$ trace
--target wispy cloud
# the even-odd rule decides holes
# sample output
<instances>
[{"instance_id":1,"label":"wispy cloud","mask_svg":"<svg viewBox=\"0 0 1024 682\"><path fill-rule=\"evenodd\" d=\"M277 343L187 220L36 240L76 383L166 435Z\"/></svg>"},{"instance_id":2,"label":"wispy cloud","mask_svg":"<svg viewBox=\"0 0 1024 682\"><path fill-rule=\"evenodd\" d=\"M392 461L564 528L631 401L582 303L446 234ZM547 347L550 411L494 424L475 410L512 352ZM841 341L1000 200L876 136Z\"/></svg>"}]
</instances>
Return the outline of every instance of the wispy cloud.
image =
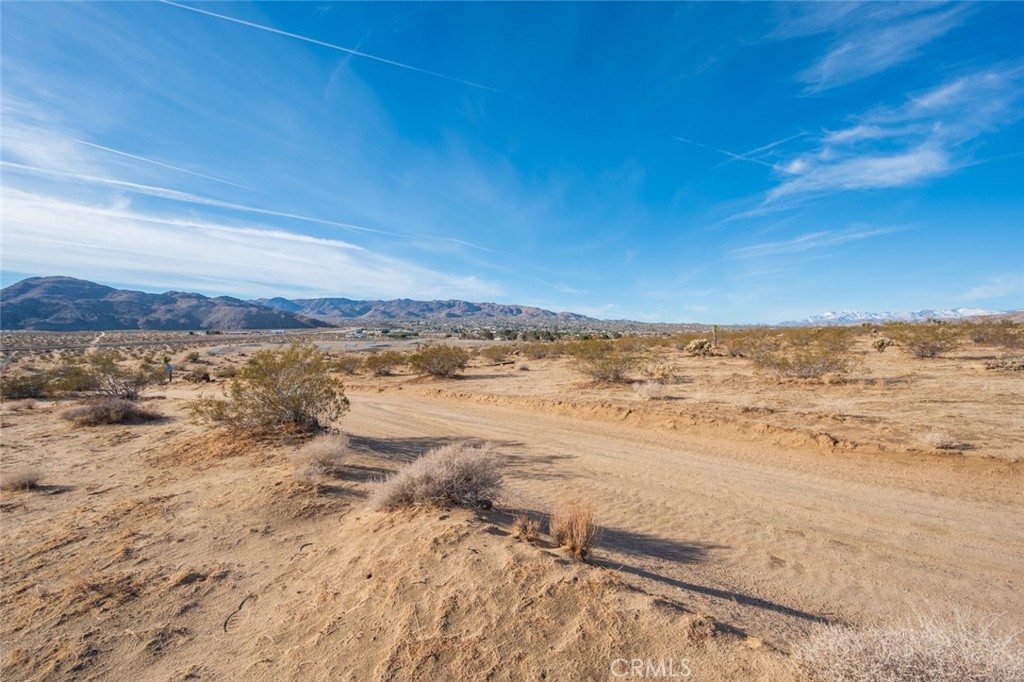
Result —
<instances>
[{"instance_id":1,"label":"wispy cloud","mask_svg":"<svg viewBox=\"0 0 1024 682\"><path fill-rule=\"evenodd\" d=\"M220 178L175 166L148 158L115 149L83 140L77 139L74 142L107 152L147 163L216 182L252 191L259 191L254 188Z\"/></svg>"},{"instance_id":2,"label":"wispy cloud","mask_svg":"<svg viewBox=\"0 0 1024 682\"><path fill-rule=\"evenodd\" d=\"M285 31L264 25L173 2L169 0L157 0L163 4L167 5L264 31L345 53L349 55L438 78L454 82L471 87L514 97L521 96L498 88L389 59L357 50L322 41L298 34Z\"/></svg>"},{"instance_id":3,"label":"wispy cloud","mask_svg":"<svg viewBox=\"0 0 1024 682\"><path fill-rule=\"evenodd\" d=\"M752 259L795 254L831 247L893 233L901 228L872 228L856 227L845 230L828 230L803 234L787 240L762 243L734 249L728 253L732 258L747 259Z\"/></svg>"},{"instance_id":4,"label":"wispy cloud","mask_svg":"<svg viewBox=\"0 0 1024 682\"><path fill-rule=\"evenodd\" d=\"M971 301L994 299L1019 293L1024 292L1024 276L1016 275L1006 275L991 278L982 284L973 287L958 297L960 300Z\"/></svg>"},{"instance_id":5,"label":"wispy cloud","mask_svg":"<svg viewBox=\"0 0 1024 682\"><path fill-rule=\"evenodd\" d=\"M776 39L827 33L833 36L827 51L817 62L798 75L807 85L808 92L816 93L855 82L904 64L918 57L923 47L961 25L968 16L967 5L942 6L929 3L814 3L795 6L772 35Z\"/></svg>"},{"instance_id":6,"label":"wispy cloud","mask_svg":"<svg viewBox=\"0 0 1024 682\"><path fill-rule=\"evenodd\" d=\"M133 282L148 287L193 288L243 296L320 293L389 298L408 295L411 290L430 297L494 296L500 288L476 277L445 274L344 241L310 236L258 225L236 225L212 220L175 218L138 210L123 202L101 205L61 199L4 187L4 243L3 264L4 270L45 274L56 273L95 278L98 272L111 281Z\"/></svg>"},{"instance_id":7,"label":"wispy cloud","mask_svg":"<svg viewBox=\"0 0 1024 682\"><path fill-rule=\"evenodd\" d=\"M903 187L945 175L974 163L972 155L982 136L1013 123L1021 117L1020 103L1024 96L1024 67L1012 65L959 76L928 90L910 95L901 105L874 108L853 118L853 124L843 128L825 131L815 140L812 148L775 164L779 182L766 195L762 205L740 216L758 215L785 207L807 196L838 191Z\"/></svg>"}]
</instances>

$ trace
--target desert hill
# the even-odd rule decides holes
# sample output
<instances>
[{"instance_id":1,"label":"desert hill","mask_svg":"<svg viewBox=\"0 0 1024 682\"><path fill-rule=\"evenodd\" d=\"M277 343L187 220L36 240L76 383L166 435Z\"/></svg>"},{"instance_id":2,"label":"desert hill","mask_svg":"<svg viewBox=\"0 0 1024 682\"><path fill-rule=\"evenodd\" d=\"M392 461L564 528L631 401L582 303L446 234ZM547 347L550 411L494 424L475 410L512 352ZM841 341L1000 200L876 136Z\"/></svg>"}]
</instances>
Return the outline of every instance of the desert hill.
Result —
<instances>
[{"instance_id":1,"label":"desert hill","mask_svg":"<svg viewBox=\"0 0 1024 682\"><path fill-rule=\"evenodd\" d=\"M0 291L0 323L5 330L24 329L46 331L93 331L123 329L154 330L208 329L295 329L330 326L323 322L229 297L207 297L200 294L174 291L158 294L118 289L70 277L55 276L25 279Z\"/></svg>"}]
</instances>

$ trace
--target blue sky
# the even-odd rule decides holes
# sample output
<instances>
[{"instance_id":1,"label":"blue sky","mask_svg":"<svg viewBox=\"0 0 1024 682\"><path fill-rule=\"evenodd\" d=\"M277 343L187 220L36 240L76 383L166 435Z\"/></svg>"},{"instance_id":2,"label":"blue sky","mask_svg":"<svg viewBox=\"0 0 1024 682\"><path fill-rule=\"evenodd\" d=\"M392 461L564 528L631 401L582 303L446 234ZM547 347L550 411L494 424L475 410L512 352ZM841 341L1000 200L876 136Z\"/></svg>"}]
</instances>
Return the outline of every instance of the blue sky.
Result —
<instances>
[{"instance_id":1,"label":"blue sky","mask_svg":"<svg viewBox=\"0 0 1024 682\"><path fill-rule=\"evenodd\" d=\"M1024 4L668 3L2 3L2 284L33 275L64 274L147 291L182 290L243 297L458 298L534 305L610 318L656 321L775 322L840 308L870 311L955 307L1018 309L1024 300Z\"/></svg>"}]
</instances>

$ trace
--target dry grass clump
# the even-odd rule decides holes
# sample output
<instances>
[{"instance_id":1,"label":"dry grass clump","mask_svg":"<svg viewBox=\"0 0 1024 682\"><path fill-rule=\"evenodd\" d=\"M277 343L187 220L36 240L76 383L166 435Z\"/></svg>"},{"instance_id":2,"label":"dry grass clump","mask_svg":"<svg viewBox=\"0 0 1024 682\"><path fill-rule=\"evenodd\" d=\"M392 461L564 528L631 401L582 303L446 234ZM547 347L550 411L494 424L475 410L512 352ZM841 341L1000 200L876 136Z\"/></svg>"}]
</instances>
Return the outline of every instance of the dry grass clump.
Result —
<instances>
[{"instance_id":1,"label":"dry grass clump","mask_svg":"<svg viewBox=\"0 0 1024 682\"><path fill-rule=\"evenodd\" d=\"M90 403L70 408L61 413L61 417L80 426L92 426L113 424L138 423L155 420L161 418L160 414L142 407L137 402L119 398L109 397L99 399Z\"/></svg>"},{"instance_id":2,"label":"dry grass clump","mask_svg":"<svg viewBox=\"0 0 1024 682\"><path fill-rule=\"evenodd\" d=\"M937 449L943 449L952 450L965 449L965 444L961 442L949 435L941 432L934 431L925 434L921 439L923 443Z\"/></svg>"},{"instance_id":3,"label":"dry grass clump","mask_svg":"<svg viewBox=\"0 0 1024 682\"><path fill-rule=\"evenodd\" d=\"M315 484L327 477L335 476L341 468L349 445L349 438L342 434L325 434L316 437L304 444L292 458L295 467L294 472L296 478L311 484Z\"/></svg>"},{"instance_id":4,"label":"dry grass clump","mask_svg":"<svg viewBox=\"0 0 1024 682\"><path fill-rule=\"evenodd\" d=\"M526 542L531 543L536 541L540 533L540 521L524 513L519 513L513 520L511 527L513 537Z\"/></svg>"},{"instance_id":5,"label":"dry grass clump","mask_svg":"<svg viewBox=\"0 0 1024 682\"><path fill-rule=\"evenodd\" d=\"M33 467L24 466L12 470L3 474L0 478L0 490L9 491L26 491L31 490L37 487L44 476L38 469Z\"/></svg>"},{"instance_id":6,"label":"dry grass clump","mask_svg":"<svg viewBox=\"0 0 1024 682\"><path fill-rule=\"evenodd\" d=\"M653 380L651 381L645 381L634 384L634 392L639 399L644 401L657 400L662 400L669 396L668 387L664 384Z\"/></svg>"},{"instance_id":7,"label":"dry grass clump","mask_svg":"<svg viewBox=\"0 0 1024 682\"><path fill-rule=\"evenodd\" d=\"M475 447L464 444L452 444L433 449L411 464L377 484L371 498L372 503L376 508L388 510L421 505L446 505L479 506L491 502L502 488L502 480L497 461L488 445Z\"/></svg>"},{"instance_id":8,"label":"dry grass clump","mask_svg":"<svg viewBox=\"0 0 1024 682\"><path fill-rule=\"evenodd\" d=\"M961 615L951 620L942 620L932 617L921 617L892 625L857 629L835 626L825 626L809 639L796 647L792 660L799 679L814 682L1016 682L1024 679L1024 651L1016 636L999 636L992 632L992 622L977 626Z\"/></svg>"},{"instance_id":9,"label":"dry grass clump","mask_svg":"<svg viewBox=\"0 0 1024 682\"><path fill-rule=\"evenodd\" d=\"M594 511L592 505L576 501L566 503L552 512L549 522L550 533L555 543L562 547L567 548L574 558L580 561L584 560L590 553L597 538L598 530L594 522Z\"/></svg>"}]
</instances>

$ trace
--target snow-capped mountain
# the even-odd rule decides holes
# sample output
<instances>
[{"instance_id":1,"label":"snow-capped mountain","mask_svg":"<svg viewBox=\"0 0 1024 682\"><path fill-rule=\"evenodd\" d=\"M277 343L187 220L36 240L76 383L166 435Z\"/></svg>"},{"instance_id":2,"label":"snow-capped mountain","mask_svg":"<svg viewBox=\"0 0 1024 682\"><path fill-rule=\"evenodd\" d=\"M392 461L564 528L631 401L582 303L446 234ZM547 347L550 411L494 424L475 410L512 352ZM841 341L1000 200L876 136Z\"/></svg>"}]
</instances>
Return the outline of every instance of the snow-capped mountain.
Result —
<instances>
[{"instance_id":1,"label":"snow-capped mountain","mask_svg":"<svg viewBox=\"0 0 1024 682\"><path fill-rule=\"evenodd\" d=\"M925 310L910 312L864 312L845 310L836 312L831 311L805 318L801 320L782 322L783 326L818 326L849 325L865 323L908 322L925 321L929 319L946 320L957 320L965 318L1000 314L1004 311L993 311L980 309L962 308L953 309Z\"/></svg>"}]
</instances>

